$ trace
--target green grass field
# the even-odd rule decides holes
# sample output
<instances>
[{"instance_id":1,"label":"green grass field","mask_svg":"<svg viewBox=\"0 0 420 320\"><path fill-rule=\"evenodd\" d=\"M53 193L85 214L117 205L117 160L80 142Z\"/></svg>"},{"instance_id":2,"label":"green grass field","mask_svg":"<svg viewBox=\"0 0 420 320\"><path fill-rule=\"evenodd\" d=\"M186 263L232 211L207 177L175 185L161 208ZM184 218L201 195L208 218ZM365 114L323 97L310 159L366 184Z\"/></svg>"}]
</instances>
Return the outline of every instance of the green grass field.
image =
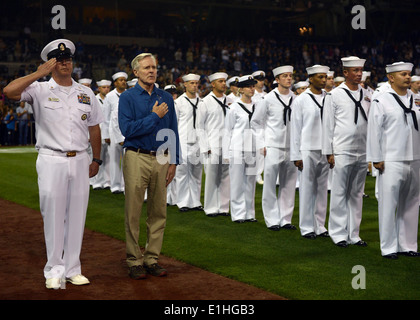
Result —
<instances>
[{"instance_id":1,"label":"green grass field","mask_svg":"<svg viewBox=\"0 0 420 320\"><path fill-rule=\"evenodd\" d=\"M180 213L175 206L168 207L168 218L162 254L166 255L207 270L266 290L290 299L303 300L349 300L416 300L420 298L420 258L401 257L393 262L380 256L377 211L377 204L374 194L374 178L368 176L365 191L370 197L364 199L364 209L360 236L368 243L368 247L358 247L338 248L329 238L304 239L298 231L282 230L278 232L269 231L265 225L261 208L261 199L262 187L257 185L256 204L258 223L237 224L230 221L230 217L208 218L201 212ZM0 150L0 197L39 210L37 179L35 167L36 153L28 152L26 148L16 148L11 152L4 148ZM91 191L86 227L124 241L124 194L114 195L107 190ZM365 269L365 289L353 289L352 284L361 274L352 272L353 267L360 265ZM145 243L145 214L141 222L141 244ZM298 227L298 192L293 222Z\"/></svg>"}]
</instances>

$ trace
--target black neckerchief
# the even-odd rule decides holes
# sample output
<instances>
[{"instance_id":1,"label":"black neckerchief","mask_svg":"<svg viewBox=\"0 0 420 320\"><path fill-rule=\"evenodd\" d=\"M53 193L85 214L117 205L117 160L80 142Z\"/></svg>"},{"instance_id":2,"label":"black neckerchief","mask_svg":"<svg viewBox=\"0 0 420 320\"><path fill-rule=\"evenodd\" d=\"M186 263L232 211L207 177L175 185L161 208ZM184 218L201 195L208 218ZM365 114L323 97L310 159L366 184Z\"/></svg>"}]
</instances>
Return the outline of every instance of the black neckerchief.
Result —
<instances>
[{"instance_id":1,"label":"black neckerchief","mask_svg":"<svg viewBox=\"0 0 420 320\"><path fill-rule=\"evenodd\" d=\"M405 116L405 121L407 124L407 114L410 113L411 113L415 129L418 131L418 127L417 118L414 110L412 110L413 96L411 96L410 101L410 106L411 107L407 108L395 93L390 92L390 93L395 99L401 107L403 110L406 117Z\"/></svg>"},{"instance_id":2,"label":"black neckerchief","mask_svg":"<svg viewBox=\"0 0 420 320\"><path fill-rule=\"evenodd\" d=\"M252 106L252 112L247 109L244 105L238 102L238 103L244 111L248 113L249 118L249 122L250 122L253 114L255 110L255 105Z\"/></svg>"},{"instance_id":3,"label":"black neckerchief","mask_svg":"<svg viewBox=\"0 0 420 320\"><path fill-rule=\"evenodd\" d=\"M360 96L359 101L356 101L350 91L344 88L342 88L348 95L355 104L355 110L354 123L357 124L358 118L358 114L359 108L361 112L363 117L366 121L367 123L367 117L365 112L361 104L361 102L363 98L363 91L361 88L360 92Z\"/></svg>"},{"instance_id":4,"label":"black neckerchief","mask_svg":"<svg viewBox=\"0 0 420 320\"><path fill-rule=\"evenodd\" d=\"M284 107L283 117L284 123L284 125L286 125L287 115L288 113L288 117L290 123L291 113L291 106L293 99L293 97L290 97L289 104L287 105L283 102L278 94L274 91L275 94L277 98L281 103Z\"/></svg>"},{"instance_id":5,"label":"black neckerchief","mask_svg":"<svg viewBox=\"0 0 420 320\"><path fill-rule=\"evenodd\" d=\"M226 115L226 109L230 108L226 105L226 96L225 98L223 102L223 103L214 96L212 96L222 108L224 115L225 117Z\"/></svg>"},{"instance_id":6,"label":"black neckerchief","mask_svg":"<svg viewBox=\"0 0 420 320\"><path fill-rule=\"evenodd\" d=\"M186 96L185 95L185 99L190 103L193 108L193 127L196 128L196 113L197 107L199 100L197 97L197 101L195 105L192 103L190 99Z\"/></svg>"},{"instance_id":7,"label":"black neckerchief","mask_svg":"<svg viewBox=\"0 0 420 320\"><path fill-rule=\"evenodd\" d=\"M325 99L326 95L325 94L322 101L322 105L320 105L316 99L313 94L309 93L308 94L319 108L320 110L320 112L321 122L323 118L323 109L325 101Z\"/></svg>"}]
</instances>

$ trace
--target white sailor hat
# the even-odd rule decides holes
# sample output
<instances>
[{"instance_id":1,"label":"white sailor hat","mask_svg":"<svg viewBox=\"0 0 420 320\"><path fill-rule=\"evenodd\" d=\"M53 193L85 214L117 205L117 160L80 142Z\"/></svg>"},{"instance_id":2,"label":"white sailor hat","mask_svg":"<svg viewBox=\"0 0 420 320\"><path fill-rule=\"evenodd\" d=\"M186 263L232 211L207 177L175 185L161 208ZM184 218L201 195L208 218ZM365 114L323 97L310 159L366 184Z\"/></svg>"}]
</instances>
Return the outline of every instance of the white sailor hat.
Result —
<instances>
[{"instance_id":1,"label":"white sailor hat","mask_svg":"<svg viewBox=\"0 0 420 320\"><path fill-rule=\"evenodd\" d=\"M114 81L121 77L124 77L126 80L128 77L127 73L123 72L118 72L116 73L113 75L112 74L112 78Z\"/></svg>"},{"instance_id":2,"label":"white sailor hat","mask_svg":"<svg viewBox=\"0 0 420 320\"><path fill-rule=\"evenodd\" d=\"M319 73L327 73L329 71L329 67L327 66L317 65L313 65L313 66L306 68L308 75L311 75Z\"/></svg>"},{"instance_id":3,"label":"white sailor hat","mask_svg":"<svg viewBox=\"0 0 420 320\"><path fill-rule=\"evenodd\" d=\"M333 77L334 75L334 71L328 71L327 73L327 77Z\"/></svg>"},{"instance_id":4,"label":"white sailor hat","mask_svg":"<svg viewBox=\"0 0 420 320\"><path fill-rule=\"evenodd\" d=\"M109 86L113 83L111 81L107 80L100 80L102 81L97 81L96 83L98 87L105 86Z\"/></svg>"},{"instance_id":5,"label":"white sailor hat","mask_svg":"<svg viewBox=\"0 0 420 320\"><path fill-rule=\"evenodd\" d=\"M211 82L218 79L224 79L226 80L228 76L226 73L222 72L218 72L211 74L209 77L209 81Z\"/></svg>"},{"instance_id":6,"label":"white sailor hat","mask_svg":"<svg viewBox=\"0 0 420 320\"><path fill-rule=\"evenodd\" d=\"M297 89L303 87L308 87L309 85L310 84L306 81L300 81L301 82L297 82L295 85L294 83L294 88Z\"/></svg>"},{"instance_id":7,"label":"white sailor hat","mask_svg":"<svg viewBox=\"0 0 420 320\"><path fill-rule=\"evenodd\" d=\"M386 73L391 73L401 71L411 71L413 67L413 64L408 62L398 62L388 65L386 65Z\"/></svg>"},{"instance_id":8,"label":"white sailor hat","mask_svg":"<svg viewBox=\"0 0 420 320\"><path fill-rule=\"evenodd\" d=\"M193 81L199 81L200 79L200 75L189 73L191 74L184 75L182 78L182 79L184 82Z\"/></svg>"},{"instance_id":9,"label":"white sailor hat","mask_svg":"<svg viewBox=\"0 0 420 320\"><path fill-rule=\"evenodd\" d=\"M265 78L265 72L260 70L259 70L257 71L256 71L252 73L252 77L257 80L264 80Z\"/></svg>"},{"instance_id":10,"label":"white sailor hat","mask_svg":"<svg viewBox=\"0 0 420 320\"><path fill-rule=\"evenodd\" d=\"M359 57L355 56L351 56L347 57L341 58L343 66L344 67L363 67L365 63L366 59L360 59Z\"/></svg>"},{"instance_id":11,"label":"white sailor hat","mask_svg":"<svg viewBox=\"0 0 420 320\"><path fill-rule=\"evenodd\" d=\"M78 83L83 84L88 84L90 85L92 81L92 79L84 78L81 79L80 80L79 78Z\"/></svg>"},{"instance_id":12,"label":"white sailor hat","mask_svg":"<svg viewBox=\"0 0 420 320\"><path fill-rule=\"evenodd\" d=\"M334 82L341 82L345 81L345 78L340 76L336 76L338 77L334 78Z\"/></svg>"},{"instance_id":13,"label":"white sailor hat","mask_svg":"<svg viewBox=\"0 0 420 320\"><path fill-rule=\"evenodd\" d=\"M227 79L226 85L229 87L232 85L237 86L237 82L239 81L239 77L237 76L233 76L235 77L231 77L228 81Z\"/></svg>"},{"instance_id":14,"label":"white sailor hat","mask_svg":"<svg viewBox=\"0 0 420 320\"><path fill-rule=\"evenodd\" d=\"M415 75L411 77L411 82L415 82L420 81L420 76Z\"/></svg>"},{"instance_id":15,"label":"white sailor hat","mask_svg":"<svg viewBox=\"0 0 420 320\"><path fill-rule=\"evenodd\" d=\"M257 82L253 77L252 75L245 75L240 77L237 83L237 86L240 88L251 86L256 84Z\"/></svg>"},{"instance_id":16,"label":"white sailor hat","mask_svg":"<svg viewBox=\"0 0 420 320\"><path fill-rule=\"evenodd\" d=\"M293 72L293 66L287 65L285 66L281 66L276 68L272 70L274 77L283 73L292 72Z\"/></svg>"},{"instance_id":17,"label":"white sailor hat","mask_svg":"<svg viewBox=\"0 0 420 320\"><path fill-rule=\"evenodd\" d=\"M363 71L362 73L362 77L361 81L366 81L366 78L371 76L371 72L369 71Z\"/></svg>"},{"instance_id":18,"label":"white sailor hat","mask_svg":"<svg viewBox=\"0 0 420 320\"><path fill-rule=\"evenodd\" d=\"M134 86L138 81L138 78L134 78L129 81L127 81L127 86L132 87L130 86Z\"/></svg>"},{"instance_id":19,"label":"white sailor hat","mask_svg":"<svg viewBox=\"0 0 420 320\"><path fill-rule=\"evenodd\" d=\"M75 50L75 45L70 40L64 39L58 39L52 41L45 46L41 52L41 58L43 61L47 61L52 58L56 58L57 60L64 59L73 58L73 57Z\"/></svg>"}]
</instances>

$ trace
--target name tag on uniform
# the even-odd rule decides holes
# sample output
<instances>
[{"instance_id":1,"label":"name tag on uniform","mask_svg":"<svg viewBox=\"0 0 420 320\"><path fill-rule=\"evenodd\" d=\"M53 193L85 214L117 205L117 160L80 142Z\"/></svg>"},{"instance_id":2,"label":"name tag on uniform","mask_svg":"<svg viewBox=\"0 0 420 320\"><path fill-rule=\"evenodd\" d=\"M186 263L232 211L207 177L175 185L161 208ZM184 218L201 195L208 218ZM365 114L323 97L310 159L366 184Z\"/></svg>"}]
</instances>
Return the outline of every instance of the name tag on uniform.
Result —
<instances>
[{"instance_id":1,"label":"name tag on uniform","mask_svg":"<svg viewBox=\"0 0 420 320\"><path fill-rule=\"evenodd\" d=\"M51 97L50 98L49 96L48 101L53 102L59 102L60 101L59 98Z\"/></svg>"},{"instance_id":2,"label":"name tag on uniform","mask_svg":"<svg viewBox=\"0 0 420 320\"><path fill-rule=\"evenodd\" d=\"M78 102L83 104L87 104L90 105L91 103L90 98L89 96L85 94L80 94L82 95L78 95Z\"/></svg>"}]
</instances>

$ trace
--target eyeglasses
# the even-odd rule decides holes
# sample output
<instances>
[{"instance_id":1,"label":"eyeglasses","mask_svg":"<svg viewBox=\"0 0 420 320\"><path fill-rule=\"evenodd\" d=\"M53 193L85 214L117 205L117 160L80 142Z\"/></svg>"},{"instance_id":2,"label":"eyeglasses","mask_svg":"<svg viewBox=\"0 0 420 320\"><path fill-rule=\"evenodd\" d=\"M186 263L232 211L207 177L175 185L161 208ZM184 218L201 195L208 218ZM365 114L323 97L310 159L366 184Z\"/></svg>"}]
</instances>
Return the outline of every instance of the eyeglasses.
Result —
<instances>
[{"instance_id":1,"label":"eyeglasses","mask_svg":"<svg viewBox=\"0 0 420 320\"><path fill-rule=\"evenodd\" d=\"M70 63L72 63L72 58L65 58L63 59L57 60L57 63L65 64Z\"/></svg>"}]
</instances>

